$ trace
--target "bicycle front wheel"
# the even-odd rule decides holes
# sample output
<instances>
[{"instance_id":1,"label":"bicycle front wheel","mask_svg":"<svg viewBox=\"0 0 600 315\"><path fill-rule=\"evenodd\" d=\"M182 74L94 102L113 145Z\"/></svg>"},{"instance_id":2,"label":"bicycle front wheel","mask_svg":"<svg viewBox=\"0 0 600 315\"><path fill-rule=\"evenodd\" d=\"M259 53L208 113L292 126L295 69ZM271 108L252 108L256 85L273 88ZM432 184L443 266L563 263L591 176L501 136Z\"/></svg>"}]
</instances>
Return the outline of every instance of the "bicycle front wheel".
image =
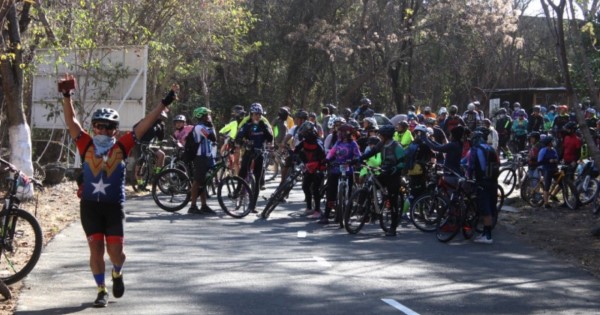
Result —
<instances>
[{"instance_id":1,"label":"bicycle front wheel","mask_svg":"<svg viewBox=\"0 0 600 315\"><path fill-rule=\"evenodd\" d=\"M505 192L507 196L511 194L515 188L517 184L517 177L515 171L509 168L504 168L506 169L501 170L498 177L498 184L502 186L503 186Z\"/></svg>"},{"instance_id":2,"label":"bicycle front wheel","mask_svg":"<svg viewBox=\"0 0 600 315\"><path fill-rule=\"evenodd\" d=\"M442 213L436 229L436 237L439 241L443 242L447 242L454 238L458 233L461 229L461 210L455 205L451 205L445 209L444 213Z\"/></svg>"},{"instance_id":3,"label":"bicycle front wheel","mask_svg":"<svg viewBox=\"0 0 600 315\"><path fill-rule=\"evenodd\" d=\"M574 183L563 180L561 184L562 188L562 193L564 201L567 207L572 210L576 210L579 206L579 200L577 192Z\"/></svg>"},{"instance_id":4,"label":"bicycle front wheel","mask_svg":"<svg viewBox=\"0 0 600 315\"><path fill-rule=\"evenodd\" d=\"M369 207L371 201L369 197L369 191L365 188L363 188L358 190L353 193L348 204L348 208L344 215L344 226L347 231L351 234L355 234L359 232L364 225L366 220L369 213Z\"/></svg>"},{"instance_id":5,"label":"bicycle front wheel","mask_svg":"<svg viewBox=\"0 0 600 315\"><path fill-rule=\"evenodd\" d=\"M33 215L26 211L21 209L14 209L6 216L1 217L2 221L7 220L5 225L6 229L1 232L2 244L0 244L1 265L0 270L0 278L5 284L9 285L18 282L31 272L37 263L42 252L43 238L41 227Z\"/></svg>"},{"instance_id":6,"label":"bicycle front wheel","mask_svg":"<svg viewBox=\"0 0 600 315\"><path fill-rule=\"evenodd\" d=\"M426 232L432 232L436 231L437 225L440 219L440 215L447 207L447 203L445 199L440 196L434 196L427 194L416 199L410 208L410 213L413 224L420 230Z\"/></svg>"},{"instance_id":7,"label":"bicycle front wheel","mask_svg":"<svg viewBox=\"0 0 600 315\"><path fill-rule=\"evenodd\" d=\"M599 190L599 182L595 179L587 176L582 179L575 182L575 185L579 200L582 205L586 205L592 202L597 195Z\"/></svg>"},{"instance_id":8,"label":"bicycle front wheel","mask_svg":"<svg viewBox=\"0 0 600 315\"><path fill-rule=\"evenodd\" d=\"M168 212L173 212L183 209L189 202L191 198L191 182L185 173L177 169L167 169L159 173L154 180L151 191L152 196L156 204L162 209Z\"/></svg>"},{"instance_id":9,"label":"bicycle front wheel","mask_svg":"<svg viewBox=\"0 0 600 315\"><path fill-rule=\"evenodd\" d=\"M230 176L223 179L219 185L217 192L217 197L220 205L224 212L235 218L242 218L249 214L251 210L250 204L252 200L252 191L249 185L241 178L237 176Z\"/></svg>"}]
</instances>

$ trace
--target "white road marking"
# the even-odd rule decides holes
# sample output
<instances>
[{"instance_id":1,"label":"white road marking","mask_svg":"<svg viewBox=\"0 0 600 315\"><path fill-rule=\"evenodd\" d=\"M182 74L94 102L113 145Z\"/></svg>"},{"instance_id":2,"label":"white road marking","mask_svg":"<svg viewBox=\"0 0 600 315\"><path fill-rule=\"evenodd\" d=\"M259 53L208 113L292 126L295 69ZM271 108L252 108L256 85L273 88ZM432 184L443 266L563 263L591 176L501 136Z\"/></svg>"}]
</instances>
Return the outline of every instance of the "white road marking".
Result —
<instances>
[{"instance_id":1,"label":"white road marking","mask_svg":"<svg viewBox=\"0 0 600 315\"><path fill-rule=\"evenodd\" d=\"M395 300L391 299L382 299L382 301L399 310L405 314L408 315L419 315L419 314L401 304Z\"/></svg>"},{"instance_id":2,"label":"white road marking","mask_svg":"<svg viewBox=\"0 0 600 315\"><path fill-rule=\"evenodd\" d=\"M326 267L331 267L334 266L325 259L321 257L315 256L313 256L313 259L320 265Z\"/></svg>"},{"instance_id":3,"label":"white road marking","mask_svg":"<svg viewBox=\"0 0 600 315\"><path fill-rule=\"evenodd\" d=\"M307 232L305 231L298 231L297 233L297 237L300 238L306 238L307 234Z\"/></svg>"}]
</instances>

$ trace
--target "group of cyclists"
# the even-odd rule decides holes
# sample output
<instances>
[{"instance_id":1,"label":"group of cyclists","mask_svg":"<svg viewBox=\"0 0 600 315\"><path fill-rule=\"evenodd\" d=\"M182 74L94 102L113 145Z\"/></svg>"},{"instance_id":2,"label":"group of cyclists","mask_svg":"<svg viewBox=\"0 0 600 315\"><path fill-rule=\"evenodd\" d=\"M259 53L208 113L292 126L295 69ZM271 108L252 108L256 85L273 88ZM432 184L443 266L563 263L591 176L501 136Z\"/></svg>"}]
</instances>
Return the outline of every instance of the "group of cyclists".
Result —
<instances>
[{"instance_id":1,"label":"group of cyclists","mask_svg":"<svg viewBox=\"0 0 600 315\"><path fill-rule=\"evenodd\" d=\"M255 153L266 146L288 154L280 170L282 183L294 163L302 162L305 166L302 183L306 206L304 214L322 224L329 224L331 219L330 213L336 208L338 179L344 174L348 179L350 189L361 181L362 164L378 168L377 178L390 192L392 228L385 234L389 236L396 236L396 228L401 220L410 220L407 212L409 203L427 191L428 169L436 163L444 165L448 183L458 183L458 175L476 179L481 188L478 208L486 219L484 231L475 241L483 243L492 243L491 230L491 215L495 210L497 194L497 176L487 169L499 166L498 150L500 140L490 119L486 119L477 102L469 104L465 113L459 114L457 105L439 109L436 115L429 106L418 112L414 106L394 124L378 125L370 100L364 97L355 111L347 108L338 112L338 108L332 104L323 105L320 114L300 110L292 114L289 108L281 107L273 121L269 122L260 103L252 103L246 112L243 106L237 105L232 108L231 121L217 131L212 125L209 108L201 107L194 110L193 117L197 122L195 129L185 125L180 114L175 118L177 139L186 139L180 134L196 130L194 139L207 149L198 151L198 156L215 158L216 150L209 151L208 147L216 146L215 135L219 134L223 141L220 151L233 149L235 158L234 169L244 179L251 166L259 189L255 189L253 198L257 198L259 190L264 189L263 155ZM206 170L212 163L210 158L196 159L194 165L194 183L200 192ZM193 194L189 213L208 213L213 212L205 203L205 197L200 208L196 204L196 195ZM409 197L405 203L398 200L401 189L401 181L403 177L407 178ZM323 197L321 188L326 181L327 185ZM324 196L326 204L320 204ZM342 224L336 216L336 224Z\"/></svg>"}]
</instances>

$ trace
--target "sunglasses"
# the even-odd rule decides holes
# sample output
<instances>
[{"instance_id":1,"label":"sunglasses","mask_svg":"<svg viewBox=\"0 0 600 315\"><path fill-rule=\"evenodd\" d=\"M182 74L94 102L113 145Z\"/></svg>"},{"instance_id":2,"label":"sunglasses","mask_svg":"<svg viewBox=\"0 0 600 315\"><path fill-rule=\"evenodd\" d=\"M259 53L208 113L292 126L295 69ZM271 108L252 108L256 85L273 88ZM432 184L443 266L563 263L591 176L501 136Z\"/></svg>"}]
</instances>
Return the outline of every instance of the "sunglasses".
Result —
<instances>
[{"instance_id":1,"label":"sunglasses","mask_svg":"<svg viewBox=\"0 0 600 315\"><path fill-rule=\"evenodd\" d=\"M93 127L94 128L101 131L104 130L111 131L116 129L117 127L115 125L109 124L94 124Z\"/></svg>"}]
</instances>

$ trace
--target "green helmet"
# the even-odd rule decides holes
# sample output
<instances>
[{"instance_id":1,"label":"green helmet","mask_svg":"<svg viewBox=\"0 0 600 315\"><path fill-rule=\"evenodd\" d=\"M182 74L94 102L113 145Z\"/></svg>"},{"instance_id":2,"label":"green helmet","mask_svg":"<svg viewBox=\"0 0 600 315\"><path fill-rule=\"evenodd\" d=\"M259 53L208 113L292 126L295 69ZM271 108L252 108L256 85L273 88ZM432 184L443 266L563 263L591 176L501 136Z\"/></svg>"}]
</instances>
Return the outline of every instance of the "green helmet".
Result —
<instances>
[{"instance_id":1,"label":"green helmet","mask_svg":"<svg viewBox=\"0 0 600 315\"><path fill-rule=\"evenodd\" d=\"M199 119L211 113L211 110L205 107L197 107L193 112L193 117Z\"/></svg>"}]
</instances>

